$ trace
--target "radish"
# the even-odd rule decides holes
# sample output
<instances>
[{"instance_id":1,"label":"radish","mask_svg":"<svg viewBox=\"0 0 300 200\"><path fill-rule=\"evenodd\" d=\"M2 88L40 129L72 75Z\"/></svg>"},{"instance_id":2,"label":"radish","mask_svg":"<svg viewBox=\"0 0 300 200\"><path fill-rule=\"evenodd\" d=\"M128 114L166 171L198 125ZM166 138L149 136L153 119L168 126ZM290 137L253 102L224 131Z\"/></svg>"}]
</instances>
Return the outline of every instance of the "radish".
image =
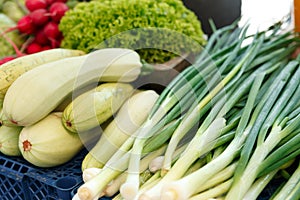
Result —
<instances>
[{"instance_id":1,"label":"radish","mask_svg":"<svg viewBox=\"0 0 300 200\"><path fill-rule=\"evenodd\" d=\"M53 3L57 1L55 0L46 0L46 2L48 6L53 4Z\"/></svg>"},{"instance_id":2,"label":"radish","mask_svg":"<svg viewBox=\"0 0 300 200\"><path fill-rule=\"evenodd\" d=\"M17 57L12 56L8 56L3 58L0 60L0 65L1 65L16 58Z\"/></svg>"},{"instance_id":3,"label":"radish","mask_svg":"<svg viewBox=\"0 0 300 200\"><path fill-rule=\"evenodd\" d=\"M43 30L45 34L48 38L49 39L54 39L54 40L60 36L61 34L58 27L58 24L54 22L51 21L47 23L43 29Z\"/></svg>"},{"instance_id":4,"label":"radish","mask_svg":"<svg viewBox=\"0 0 300 200\"><path fill-rule=\"evenodd\" d=\"M36 53L42 51L42 47L38 44L33 42L34 43L29 44L26 50L27 53L30 54Z\"/></svg>"},{"instance_id":5,"label":"radish","mask_svg":"<svg viewBox=\"0 0 300 200\"><path fill-rule=\"evenodd\" d=\"M46 0L47 4L50 5L54 3L55 2L61 2L65 3L68 1L66 0Z\"/></svg>"},{"instance_id":6,"label":"radish","mask_svg":"<svg viewBox=\"0 0 300 200\"><path fill-rule=\"evenodd\" d=\"M50 6L49 11L53 20L53 21L58 22L59 22L64 15L66 11L68 11L69 8L68 7L65 3L61 2L56 2L54 3Z\"/></svg>"},{"instance_id":7,"label":"radish","mask_svg":"<svg viewBox=\"0 0 300 200\"><path fill-rule=\"evenodd\" d=\"M36 32L34 41L39 44L42 45L46 45L50 43L50 41L46 35L45 34L43 30L38 30L40 31Z\"/></svg>"},{"instance_id":8,"label":"radish","mask_svg":"<svg viewBox=\"0 0 300 200\"><path fill-rule=\"evenodd\" d=\"M29 54L41 51L45 46L45 49L50 48L55 48L59 47L62 39L62 34L59 29L58 25L61 19L69 8L66 4L65 5L66 0L25 0L25 4L28 9L30 13L22 17L17 23L17 25L8 29L2 33L0 31L0 36L4 35L8 32L15 30L17 30L32 39L30 42L26 43L25 48L27 53ZM23 54L19 50L15 48L17 56L22 56ZM31 44L28 46L26 45Z\"/></svg>"},{"instance_id":9,"label":"radish","mask_svg":"<svg viewBox=\"0 0 300 200\"><path fill-rule=\"evenodd\" d=\"M54 39L52 38L49 39L51 43L51 48L56 48L60 47L63 37L61 33L60 34L57 38Z\"/></svg>"},{"instance_id":10,"label":"radish","mask_svg":"<svg viewBox=\"0 0 300 200\"><path fill-rule=\"evenodd\" d=\"M26 0L25 2L25 6L26 6L28 10L32 12L32 11L43 8L44 9L48 8L46 7L48 6L46 1L44 0Z\"/></svg>"},{"instance_id":11,"label":"radish","mask_svg":"<svg viewBox=\"0 0 300 200\"><path fill-rule=\"evenodd\" d=\"M33 24L38 25L36 26L41 26L45 24L49 21L50 17L49 18L48 11L45 9L39 9L35 10L29 14L32 20Z\"/></svg>"},{"instance_id":12,"label":"radish","mask_svg":"<svg viewBox=\"0 0 300 200\"><path fill-rule=\"evenodd\" d=\"M32 34L34 32L35 28L31 18L29 15L26 15L24 16L18 21L16 29L17 28L21 33Z\"/></svg>"},{"instance_id":13,"label":"radish","mask_svg":"<svg viewBox=\"0 0 300 200\"><path fill-rule=\"evenodd\" d=\"M41 50L42 51L43 51L47 50L52 49L51 46L43 46Z\"/></svg>"},{"instance_id":14,"label":"radish","mask_svg":"<svg viewBox=\"0 0 300 200\"><path fill-rule=\"evenodd\" d=\"M1 36L2 35L6 33L10 32L14 30L18 30L19 32L27 34L31 34L35 31L35 27L30 16L28 15L26 15L22 17L17 23L17 25L8 29L3 32L2 32Z\"/></svg>"}]
</instances>

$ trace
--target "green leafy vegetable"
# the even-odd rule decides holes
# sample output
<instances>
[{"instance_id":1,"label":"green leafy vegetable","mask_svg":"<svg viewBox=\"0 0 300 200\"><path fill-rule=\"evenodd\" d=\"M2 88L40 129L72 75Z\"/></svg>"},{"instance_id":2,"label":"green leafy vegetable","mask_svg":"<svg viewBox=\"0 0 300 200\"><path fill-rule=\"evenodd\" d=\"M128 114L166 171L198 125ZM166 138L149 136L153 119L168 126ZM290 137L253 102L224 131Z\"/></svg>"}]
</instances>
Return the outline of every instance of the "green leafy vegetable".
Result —
<instances>
[{"instance_id":1,"label":"green leafy vegetable","mask_svg":"<svg viewBox=\"0 0 300 200\"><path fill-rule=\"evenodd\" d=\"M12 55L16 54L12 46L5 38L6 37L0 37L0 58ZM8 28L13 27L17 24L14 21L4 14L0 13L0 33L6 30ZM12 32L5 34L19 47L24 42L24 38L17 32Z\"/></svg>"},{"instance_id":2,"label":"green leafy vegetable","mask_svg":"<svg viewBox=\"0 0 300 200\"><path fill-rule=\"evenodd\" d=\"M205 44L201 24L195 14L184 6L182 1L176 0L161 1L143 0L117 0L109 1L104 0L100 1L82 2L78 4L63 17L59 27L64 37L61 45L65 48L79 49L88 52L96 48L111 47L124 47L137 50L143 59L151 63L162 63L177 55L184 53L196 52L202 49L201 45Z\"/></svg>"}]
</instances>

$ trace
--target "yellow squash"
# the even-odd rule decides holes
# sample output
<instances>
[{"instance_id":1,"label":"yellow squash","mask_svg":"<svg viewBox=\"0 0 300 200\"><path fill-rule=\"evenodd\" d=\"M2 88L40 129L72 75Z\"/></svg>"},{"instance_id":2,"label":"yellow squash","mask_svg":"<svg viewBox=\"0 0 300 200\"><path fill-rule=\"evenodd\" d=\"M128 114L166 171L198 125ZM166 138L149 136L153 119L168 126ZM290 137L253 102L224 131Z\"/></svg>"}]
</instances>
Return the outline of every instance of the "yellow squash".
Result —
<instances>
[{"instance_id":1,"label":"yellow squash","mask_svg":"<svg viewBox=\"0 0 300 200\"><path fill-rule=\"evenodd\" d=\"M46 50L44 51L20 57L10 61L0 66L0 105L2 105L4 97L8 89L15 80L20 76L26 72L40 65L65 58L70 57L83 55L85 54L83 51L77 50L59 48L55 48L55 49Z\"/></svg>"},{"instance_id":2,"label":"yellow squash","mask_svg":"<svg viewBox=\"0 0 300 200\"><path fill-rule=\"evenodd\" d=\"M73 134L67 131L63 126L61 122L62 112L56 112L50 114L46 117L37 123L33 125L23 128L20 134L19 139L19 147L23 157L29 162L36 166L41 167L52 167L60 165L65 163L73 158L83 147L83 145L80 138L77 134Z\"/></svg>"},{"instance_id":3,"label":"yellow squash","mask_svg":"<svg viewBox=\"0 0 300 200\"><path fill-rule=\"evenodd\" d=\"M98 50L86 55L62 59L42 65L27 72L18 78L9 88L4 98L3 109L5 115L10 121L20 126L26 126L34 124L49 114L71 94L78 95L76 91L93 83L97 86L98 82L130 82L136 79L140 75L142 65L138 54L134 51L129 49L115 48L107 48Z\"/></svg>"},{"instance_id":4,"label":"yellow squash","mask_svg":"<svg viewBox=\"0 0 300 200\"><path fill-rule=\"evenodd\" d=\"M3 126L3 124L0 128L0 152L6 155L11 156L20 156L21 154L18 144L19 139L19 135L22 129L22 127L15 126L13 127Z\"/></svg>"},{"instance_id":5,"label":"yellow squash","mask_svg":"<svg viewBox=\"0 0 300 200\"><path fill-rule=\"evenodd\" d=\"M103 83L96 88L80 95L71 102L64 111L62 119L64 127L72 132L77 133L83 132L93 128L101 124L111 117L131 95L133 91L133 87L127 83Z\"/></svg>"},{"instance_id":6,"label":"yellow squash","mask_svg":"<svg viewBox=\"0 0 300 200\"><path fill-rule=\"evenodd\" d=\"M17 126L17 125L13 123L9 120L8 120L6 116L3 112L3 109L0 109L0 126L3 126L1 125L5 126L14 127L12 126Z\"/></svg>"},{"instance_id":7,"label":"yellow squash","mask_svg":"<svg viewBox=\"0 0 300 200\"><path fill-rule=\"evenodd\" d=\"M99 140L96 144L86 156L82 163L82 170L89 168L94 167L102 168L109 159L118 149L142 124L146 119L151 109L159 96L155 91L151 90L146 90L135 94L124 103L118 112L113 120L105 129Z\"/></svg>"}]
</instances>

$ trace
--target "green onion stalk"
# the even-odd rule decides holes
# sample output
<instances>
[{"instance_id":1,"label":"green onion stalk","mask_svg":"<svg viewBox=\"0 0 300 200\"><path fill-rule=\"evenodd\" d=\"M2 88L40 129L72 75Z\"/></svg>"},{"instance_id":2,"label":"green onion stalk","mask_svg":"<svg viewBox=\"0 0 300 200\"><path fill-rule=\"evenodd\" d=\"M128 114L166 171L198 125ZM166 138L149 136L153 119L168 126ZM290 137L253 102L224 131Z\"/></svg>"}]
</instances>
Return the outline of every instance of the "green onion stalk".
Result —
<instances>
[{"instance_id":1,"label":"green onion stalk","mask_svg":"<svg viewBox=\"0 0 300 200\"><path fill-rule=\"evenodd\" d=\"M211 88L215 87L209 94L207 90L206 89L205 93L201 93L204 95L198 96L196 103L196 106L192 106L189 110L187 114L187 117L183 119L182 123L174 132L167 150L164 163L164 170L162 173L166 173L164 171L166 171L170 169L170 164L171 156L175 150L177 145L182 138L195 123L200 120L200 117L204 115L200 113L207 108L207 106L211 107L210 102L211 101L213 101L214 96L216 96L218 92L222 92L224 85L226 85L233 76L229 73L226 80L226 78L223 80L219 80L219 84L218 85L214 85L212 84L216 82L214 79L208 80L205 83L208 85L205 87ZM229 58L225 60L222 64L218 71L219 73L223 71L224 66L228 66L228 62L229 63L235 58L237 54L241 44L237 45L234 51ZM231 71L233 74L238 72L236 70L238 70L246 59L240 62L240 65L237 65L235 70ZM220 78L220 74L216 73L215 73L217 78L216 79ZM209 69L210 65L206 68ZM195 78L197 77L196 75Z\"/></svg>"},{"instance_id":2,"label":"green onion stalk","mask_svg":"<svg viewBox=\"0 0 300 200\"><path fill-rule=\"evenodd\" d=\"M215 197L222 196L230 187L233 181L232 179L229 179L208 190L199 194L195 195L188 199L193 200L201 200L214 199Z\"/></svg>"},{"instance_id":3,"label":"green onion stalk","mask_svg":"<svg viewBox=\"0 0 300 200\"><path fill-rule=\"evenodd\" d=\"M197 184L193 187L189 189L194 189L193 193L187 194L187 187L191 186L190 182L186 187L185 185L182 189L177 188L176 190L170 188L171 185L173 188L174 180L181 181L188 177L194 176L195 173L199 173L199 170L205 168L211 163L218 162L223 154L212 160L207 164L203 167L191 174L182 178L176 174L182 174L182 171L179 166L185 168L187 164L190 164L185 160L192 160L188 162L192 162L198 155L194 153L190 154L191 152L195 152L199 153L199 149L197 147L199 143L201 138L205 141L206 137L202 136L206 134L200 134L192 140L190 144L192 144L186 154L182 155L178 161L173 165L171 169L164 177L165 181L162 182L145 193L143 199L151 199L155 192L157 196L160 195L160 198L181 199L186 199L192 196L197 193L197 189L200 187L208 180L217 173L225 168L228 165L218 167L218 171L214 169L215 173L210 173L210 171L206 171L202 170L202 171L207 172L206 176L201 177L200 184ZM255 89L252 89L250 93L252 98L246 103L245 111L243 113L252 107L254 103L255 97L257 92L260 85L258 81L258 84L255 84ZM230 163L234 159L236 155L236 150L230 154ZM247 115L243 114L238 127L237 128L241 127L241 121L245 121L245 116ZM196 184L195 183L196 178L195 178L192 184ZM262 82L262 78L260 78L260 82ZM217 167L212 167L211 170ZM178 184L181 186L182 187L182 184Z\"/></svg>"},{"instance_id":4,"label":"green onion stalk","mask_svg":"<svg viewBox=\"0 0 300 200\"><path fill-rule=\"evenodd\" d=\"M190 147L188 153L184 154L187 156L183 156L178 163L176 162L175 166L171 169L172 172L167 174L162 180L160 184L159 184L149 191L145 192L140 199L145 199L158 198L157 195L159 195L162 185L164 182L180 178L184 172L188 167L199 155L199 145L201 148L201 139L199 138L205 139L209 138L208 135L203 134L208 127L211 123L213 119L208 118L207 123L204 122L200 128L197 133L197 139L193 139L190 143L191 149ZM255 52L259 52L258 50L262 40L256 40L261 42L258 42L251 47L247 55L245 60L241 60L236 66L239 67L232 69L239 69L243 67L242 71L248 67L252 60L255 56ZM239 98L244 95L246 90L254 79L255 75L253 75L248 81L245 85L244 90L242 89L236 93L236 98L229 101L223 109L230 109ZM208 95L200 102L196 108L191 111L195 113L193 116L189 111L186 115L191 119L186 120L189 124L192 118L194 120L203 106L202 105L206 103L207 99L211 99L212 96L217 96L212 89L212 94ZM223 80L225 85L227 78L231 75L233 77L238 72L233 70L231 74L227 77L225 76ZM181 126L190 128L190 126L188 125L183 126L185 119L182 120ZM169 147L172 142L172 138L176 136L176 132L177 128L173 134ZM218 90L220 85L215 86L215 90ZM236 80L240 80L236 77L242 77L241 75L239 76L235 76ZM185 132L181 129L178 133ZM227 85L234 85L234 80L233 83ZM270 72L276 68L275 66ZM226 113L225 111L220 113ZM178 139L175 143L177 144ZM262 71L264 70L259 70Z\"/></svg>"},{"instance_id":5,"label":"green onion stalk","mask_svg":"<svg viewBox=\"0 0 300 200\"><path fill-rule=\"evenodd\" d=\"M141 184L141 186L138 192L138 194L142 194L145 190L146 191L155 185L161 180L160 171L156 171L153 176L143 184ZM199 159L192 165L186 173L187 174L192 173L192 172L205 164L207 159L206 158L207 156ZM184 145L176 150L173 161L175 162L178 158L178 154L179 155L183 152L187 145L186 143L185 145ZM122 198L121 194L120 195Z\"/></svg>"},{"instance_id":6,"label":"green onion stalk","mask_svg":"<svg viewBox=\"0 0 300 200\"><path fill-rule=\"evenodd\" d=\"M111 182L123 173L126 169L128 164L129 158L129 152L127 152L116 163L110 163L110 166L104 166L104 168L94 177L88 181L86 182L78 188L77 194L80 199L97 199L101 196L107 195L104 193ZM145 162L149 163L153 158L163 153L165 147L163 145L161 148L155 151L154 151L150 154L148 154L141 160L142 166L146 164L143 162Z\"/></svg>"},{"instance_id":7,"label":"green onion stalk","mask_svg":"<svg viewBox=\"0 0 300 200\"><path fill-rule=\"evenodd\" d=\"M255 101L254 97L258 96L259 82L262 82L264 75L258 75L253 85L248 98L246 106L236 131L236 136L222 154L200 169L196 172L179 180L168 183L166 183L162 190L162 197L168 199L183 199L187 198L195 193L196 189L200 186L212 176L221 170L229 164L230 164L235 157L234 156L235 152L239 150L243 147L246 140L251 136L253 137L259 131L258 127L261 126L273 104L278 97L280 92L288 80L289 76L293 72L297 65L297 62L292 62L285 66L278 69L282 71L281 72L272 84L267 87L270 88L266 91L261 99L254 109ZM251 91L255 91L256 95L251 93ZM240 195L237 199L241 199ZM237 171L240 170L238 166ZM242 149L241 155L243 151Z\"/></svg>"},{"instance_id":8,"label":"green onion stalk","mask_svg":"<svg viewBox=\"0 0 300 200\"><path fill-rule=\"evenodd\" d=\"M157 106L153 108L154 112L150 113L148 120L146 120L145 124L139 129L137 134L135 134L137 137L132 148L132 155L130 159L129 166L129 171L128 179L121 189L121 193L128 190L126 189L127 187L129 191L133 190L138 191L139 186L137 180L139 179L137 173L134 173L139 170L139 165L137 161L141 158L140 154L142 150L143 145L146 140L153 135L153 130L156 125L165 120L164 117L166 112L172 112L173 106L177 104L181 98L185 96L188 92L186 91L195 91L192 87L196 85L191 84L185 82L186 78L180 78L179 81L175 81L170 84L173 90L167 88L166 92L161 94L162 99L161 97L158 101ZM182 73L188 80L191 75L197 75L197 73L195 74L199 68L191 67L186 70L188 71ZM198 75L198 76L191 79L189 82L196 83L202 80L203 76ZM221 84L224 84L219 82L219 86L214 90L215 96L218 91L222 89ZM203 71L209 74L208 69L204 69ZM209 101L209 97L206 101L206 105ZM206 66L202 64L201 67ZM237 73L238 69L235 70ZM228 79L224 82L229 81ZM213 71L215 69L212 67ZM205 82L202 81L204 85Z\"/></svg>"},{"instance_id":9,"label":"green onion stalk","mask_svg":"<svg viewBox=\"0 0 300 200\"><path fill-rule=\"evenodd\" d=\"M277 65L278 61L283 59L287 57L294 49L295 48L291 48L287 50L286 48L281 48L277 50L276 50L271 54L269 54L261 56L254 60L246 70L248 71L258 65L268 61L267 65L270 69L272 65ZM166 153L166 157L164 167L164 171L161 173L164 173L170 169L170 158L176 146L180 140L184 135L186 132L186 126L179 126L179 127L175 132L172 137ZM273 43L270 47L266 48L267 47L262 47L258 52L259 55L262 52L268 52L269 50L274 48L274 44ZM191 119L196 120L199 118L199 115L193 116L192 113L189 113L189 118L193 118ZM187 118L186 121L190 122L191 124L192 120ZM224 64L223 62L223 66L227 64L229 64L225 62ZM279 42L274 42L275 44ZM270 59L272 58L277 58L275 59ZM250 58L248 61L251 60Z\"/></svg>"},{"instance_id":10,"label":"green onion stalk","mask_svg":"<svg viewBox=\"0 0 300 200\"><path fill-rule=\"evenodd\" d=\"M295 49L295 45L288 45L295 40L290 35L265 37L263 32L252 36L253 42L249 45L243 46L247 28L237 29L233 25L216 31L208 42L206 49L202 52L193 65L187 68L172 81L161 94L146 121L138 131L134 133L112 157L98 175L83 185L78 190L78 195L82 199L90 199L97 198L105 189L110 182L128 169L126 181L120 188L121 195L126 199L134 199L139 194L141 162L142 158L166 143L171 138L178 138L167 147L172 149L165 159L171 160L172 167L163 178L157 177L158 171L153 177L155 185L145 192L151 191L166 180L174 180L186 175L187 177L193 174L222 157L222 145L229 144L224 151L231 152L228 163L218 168L215 174L223 170L238 156L244 141L247 136L243 134L246 128L248 132L254 124L255 120L248 125L249 114L255 106L262 108L260 101L265 102L265 93L270 93L268 89L271 84L280 74L278 68L282 69L284 59ZM202 124L185 151L174 162L174 152L179 142L197 123ZM197 159L202 155L217 147L214 157L210 162L189 175L186 173ZM259 94L258 91L266 75L271 80L263 84ZM183 163L183 170L180 171L177 163ZM177 136L178 130L182 130L182 135ZM234 151L226 150L234 145ZM290 147L289 151L292 155L295 151ZM245 108L239 109L237 105L242 106L246 104ZM164 127L168 127L169 124L174 124L165 131ZM195 156L191 156L185 152L189 152ZM287 124L293 122L288 120ZM245 97L250 96L250 100ZM183 162L186 158L187 163Z\"/></svg>"},{"instance_id":11,"label":"green onion stalk","mask_svg":"<svg viewBox=\"0 0 300 200\"><path fill-rule=\"evenodd\" d=\"M264 175L260 176L256 180L252 185L250 189L247 192L244 197L246 199L256 199L258 198L260 194L275 176L280 174L279 173L283 170L284 170L289 167L293 164L295 159L293 159L291 160L280 166L279 166L272 171L273 170L268 170L266 174L265 172Z\"/></svg>"},{"instance_id":12,"label":"green onion stalk","mask_svg":"<svg viewBox=\"0 0 300 200\"><path fill-rule=\"evenodd\" d=\"M152 175L149 171L148 168L149 164L157 157L162 155L164 153L166 146L167 145L160 145L160 147L156 150L147 154L140 162L141 166L140 170L142 171L138 172L141 174L140 178L140 182L143 183L147 181ZM111 197L117 193L118 193L119 189L123 182L125 182L127 173L125 171L109 183L103 191L103 195L104 195L107 197Z\"/></svg>"},{"instance_id":13,"label":"green onion stalk","mask_svg":"<svg viewBox=\"0 0 300 200\"><path fill-rule=\"evenodd\" d=\"M130 156L130 147L132 146L134 139L133 137L129 137L123 144L120 148L107 162L103 168L101 169L99 173L89 180L80 186L77 191L76 196L82 200L97 199L101 196L105 195L105 191L110 183L119 176L127 169ZM178 124L179 118L178 120L168 124L165 127L157 131L164 134L156 134L156 137L151 138L151 140L147 141L144 148L143 157L140 162L142 168L140 172L144 170L146 165L142 163L148 162L147 164L155 157L162 154L165 151L166 147L165 141L169 138L165 137L168 136Z\"/></svg>"},{"instance_id":14,"label":"green onion stalk","mask_svg":"<svg viewBox=\"0 0 300 200\"><path fill-rule=\"evenodd\" d=\"M263 127L259 130L257 141L255 137L248 137L253 140L250 142L246 142L242 153L245 152L241 157L239 166L242 167L237 170L235 177L235 181L232 187L228 193L226 199L241 199L245 194L253 182L259 174L260 165L268 155L277 145L282 139L291 134L295 131L300 127L300 116L299 112L296 116L290 116L290 113L283 117L283 113L285 114L291 112L296 108L287 104L294 105L300 100L300 93L295 92L299 84L300 77L299 76L300 71L299 64L297 64L298 69L290 80L280 98L277 98L277 101L272 110L265 121ZM256 140L257 145L254 150L250 158L248 152L253 150L253 144ZM293 137L292 142L300 140ZM275 120L274 118L278 118L274 123L268 123ZM292 120L288 125L287 120ZM293 100L297 100L297 102L293 101L289 101L289 99ZM288 147L292 148L295 144L292 147L290 143ZM293 96L298 98L291 98L292 94ZM245 145L250 144L252 145Z\"/></svg>"},{"instance_id":15,"label":"green onion stalk","mask_svg":"<svg viewBox=\"0 0 300 200\"><path fill-rule=\"evenodd\" d=\"M209 93L203 97L195 107L193 107L191 112L188 111L178 128L174 131L179 130L180 133L184 132L188 132L199 119L201 115L203 108L213 101L213 98L217 96L221 92L223 88L227 86L229 87L235 84L235 83L242 75L247 69L247 68L254 59L257 52L260 53L260 48L264 40L264 36L258 38L247 48L242 48L244 54L240 55L241 56L234 55L235 60L238 56L239 61L233 64L229 62L227 64L226 61L233 61L234 59L230 56L223 62L228 66L233 66L229 71L227 75L225 75L219 83L214 85ZM144 140L143 137L149 137L153 136L146 131L139 135L141 139L136 139L133 148L133 155L130 160L129 164L129 168L131 171L128 176L126 183L122 186L123 188L121 192L125 197L126 187L129 191L132 190L136 190L137 192L139 186L137 181L138 179L138 174L133 172L138 170L139 166L138 162L137 162L140 158L140 154ZM206 124L202 126L202 129L198 135L202 135L202 134L212 121L212 118L210 122L209 119ZM192 158L186 163L191 164L196 158ZM171 108L162 103L164 109L166 107ZM172 173L177 174L176 176L182 175L182 173ZM228 70L228 67L224 67L224 71ZM166 98L168 103L169 101L172 98ZM158 112L156 111L153 116ZM158 118L158 122L159 120L162 118ZM193 150L189 151L193 153ZM266 51L267 48L263 49ZM185 167L188 168L188 165Z\"/></svg>"},{"instance_id":16,"label":"green onion stalk","mask_svg":"<svg viewBox=\"0 0 300 200\"><path fill-rule=\"evenodd\" d=\"M298 166L292 175L280 190L273 198L273 200L295 200L299 199L300 193L300 189L299 191L300 185L300 163L299 161Z\"/></svg>"},{"instance_id":17,"label":"green onion stalk","mask_svg":"<svg viewBox=\"0 0 300 200\"><path fill-rule=\"evenodd\" d=\"M238 199L243 198L243 197L259 173L259 168L260 164L276 146L282 139L296 131L298 126L297 115L293 116L293 112L297 107L295 108L300 99L299 87L300 85L300 70L298 61L291 61L287 67L283 71L286 69L291 69L286 72L285 80L283 79L276 85L276 89L283 88L278 93L278 95L273 97L272 96L268 97L268 102L274 102L274 105L264 112L266 116L264 120L261 120L260 124L256 127L257 131L249 136L242 151L238 169L235 175L235 181L231 189L228 194L228 199L233 199L233 195ZM287 124L287 120L291 120L291 124ZM255 142L257 146L253 152Z\"/></svg>"}]
</instances>

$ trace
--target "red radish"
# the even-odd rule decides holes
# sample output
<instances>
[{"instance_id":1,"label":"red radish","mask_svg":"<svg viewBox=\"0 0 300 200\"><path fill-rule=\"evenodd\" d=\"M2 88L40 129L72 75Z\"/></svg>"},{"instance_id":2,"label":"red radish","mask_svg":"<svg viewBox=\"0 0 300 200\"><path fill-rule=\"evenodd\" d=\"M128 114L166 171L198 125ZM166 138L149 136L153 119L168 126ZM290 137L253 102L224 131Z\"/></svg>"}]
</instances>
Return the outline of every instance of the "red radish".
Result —
<instances>
[{"instance_id":1,"label":"red radish","mask_svg":"<svg viewBox=\"0 0 300 200\"><path fill-rule=\"evenodd\" d=\"M2 35L11 31L16 30L16 29L22 33L28 34L32 34L34 32L35 28L31 18L29 15L26 15L24 16L18 21L16 26L10 28L3 32L2 32L1 36Z\"/></svg>"},{"instance_id":2,"label":"red radish","mask_svg":"<svg viewBox=\"0 0 300 200\"><path fill-rule=\"evenodd\" d=\"M5 61L1 60L0 61L0 66L4 64L5 63L7 63Z\"/></svg>"},{"instance_id":3,"label":"red radish","mask_svg":"<svg viewBox=\"0 0 300 200\"><path fill-rule=\"evenodd\" d=\"M3 58L0 60L0 65L1 65L12 60L16 58L17 57L12 56L8 56Z\"/></svg>"},{"instance_id":4,"label":"red radish","mask_svg":"<svg viewBox=\"0 0 300 200\"><path fill-rule=\"evenodd\" d=\"M48 38L49 39L54 39L54 40L58 37L59 37L61 33L60 32L58 26L58 24L51 21L47 23L43 29L43 30L45 34Z\"/></svg>"},{"instance_id":5,"label":"red radish","mask_svg":"<svg viewBox=\"0 0 300 200\"><path fill-rule=\"evenodd\" d=\"M60 47L61 41L63 39L58 38L60 39L50 39L51 43L51 48L56 48Z\"/></svg>"},{"instance_id":6,"label":"red radish","mask_svg":"<svg viewBox=\"0 0 300 200\"><path fill-rule=\"evenodd\" d=\"M54 3L50 6L49 11L53 20L53 21L58 22L59 22L64 15L66 11L68 11L69 8L68 7L65 3L61 2L56 2Z\"/></svg>"},{"instance_id":7,"label":"red radish","mask_svg":"<svg viewBox=\"0 0 300 200\"><path fill-rule=\"evenodd\" d=\"M48 11L45 9L39 9L35 10L29 14L32 20L33 24L37 25L38 26L44 25L45 24L49 21L50 17L49 18Z\"/></svg>"},{"instance_id":8,"label":"red radish","mask_svg":"<svg viewBox=\"0 0 300 200\"><path fill-rule=\"evenodd\" d=\"M23 16L20 20L19 20L17 24L17 28L21 33L32 34L34 32L35 28L32 21L31 17L28 15Z\"/></svg>"},{"instance_id":9,"label":"red radish","mask_svg":"<svg viewBox=\"0 0 300 200\"><path fill-rule=\"evenodd\" d=\"M29 55L30 54L36 53L42 51L42 47L38 44L36 43L32 43L28 45L26 51Z\"/></svg>"},{"instance_id":10,"label":"red radish","mask_svg":"<svg viewBox=\"0 0 300 200\"><path fill-rule=\"evenodd\" d=\"M46 0L46 2L48 6L54 3L55 2L57 1L55 0Z\"/></svg>"},{"instance_id":11,"label":"red radish","mask_svg":"<svg viewBox=\"0 0 300 200\"><path fill-rule=\"evenodd\" d=\"M61 2L65 3L68 1L66 0L46 0L47 4L50 5L54 3L55 2Z\"/></svg>"},{"instance_id":12,"label":"red radish","mask_svg":"<svg viewBox=\"0 0 300 200\"><path fill-rule=\"evenodd\" d=\"M43 51L51 49L51 46L43 46L41 51Z\"/></svg>"},{"instance_id":13,"label":"red radish","mask_svg":"<svg viewBox=\"0 0 300 200\"><path fill-rule=\"evenodd\" d=\"M32 20L30 16L28 15L26 15L20 19L17 24L17 28L21 33L32 34L35 30L34 23L33 25Z\"/></svg>"},{"instance_id":14,"label":"red radish","mask_svg":"<svg viewBox=\"0 0 300 200\"><path fill-rule=\"evenodd\" d=\"M34 41L39 44L42 45L46 45L50 43L50 41L46 35L45 34L43 30L39 30L35 35L35 37Z\"/></svg>"},{"instance_id":15,"label":"red radish","mask_svg":"<svg viewBox=\"0 0 300 200\"><path fill-rule=\"evenodd\" d=\"M11 60L12 60L16 58L13 56L8 56L2 59L2 60L6 62L10 61Z\"/></svg>"},{"instance_id":16,"label":"red radish","mask_svg":"<svg viewBox=\"0 0 300 200\"><path fill-rule=\"evenodd\" d=\"M43 8L44 9L48 7L46 6L48 6L46 1L44 0L26 0L25 2L25 6L26 6L28 10L32 12L32 11Z\"/></svg>"}]
</instances>

